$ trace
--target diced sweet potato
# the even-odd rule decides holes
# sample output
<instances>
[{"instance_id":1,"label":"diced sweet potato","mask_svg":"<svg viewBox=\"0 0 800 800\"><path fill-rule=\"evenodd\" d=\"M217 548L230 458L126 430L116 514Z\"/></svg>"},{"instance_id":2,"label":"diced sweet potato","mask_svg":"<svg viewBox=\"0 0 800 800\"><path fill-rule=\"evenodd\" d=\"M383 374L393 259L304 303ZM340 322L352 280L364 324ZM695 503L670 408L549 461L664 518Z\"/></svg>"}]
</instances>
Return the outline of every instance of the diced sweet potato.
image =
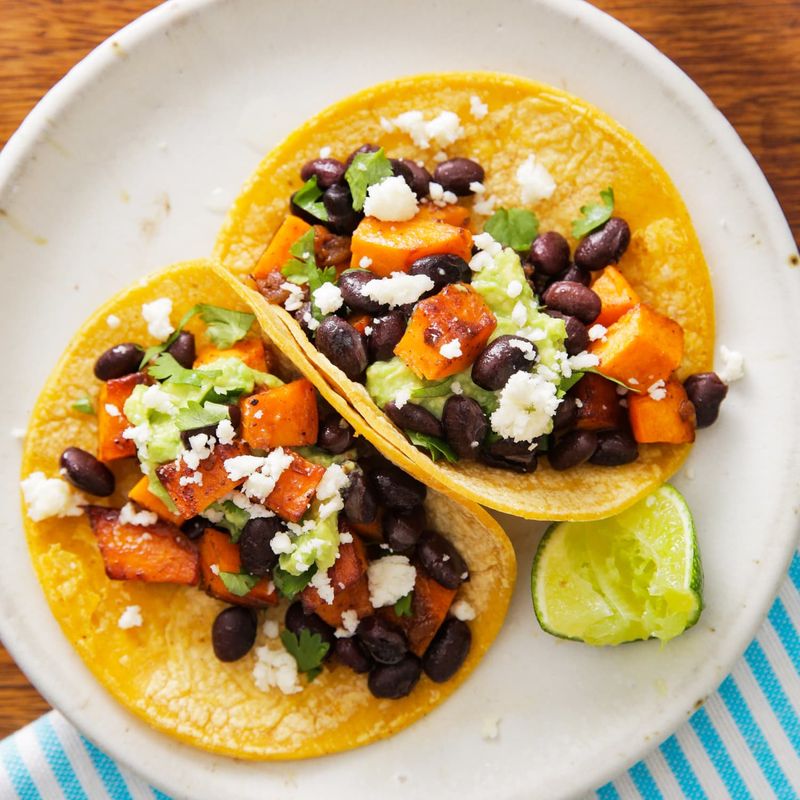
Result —
<instances>
[{"instance_id":1,"label":"diced sweet potato","mask_svg":"<svg viewBox=\"0 0 800 800\"><path fill-rule=\"evenodd\" d=\"M312 445L316 443L318 432L318 411L314 386L308 379L299 379L290 383L252 395L241 400L240 405L242 417L242 436L251 447L269 449L281 446L299 446Z\"/></svg>"},{"instance_id":2,"label":"diced sweet potato","mask_svg":"<svg viewBox=\"0 0 800 800\"><path fill-rule=\"evenodd\" d=\"M293 522L299 522L305 513L314 497L317 487L325 472L325 468L308 461L296 453L292 453L293 462L280 476L273 490L265 501L265 505L283 519Z\"/></svg>"},{"instance_id":3,"label":"diced sweet potato","mask_svg":"<svg viewBox=\"0 0 800 800\"><path fill-rule=\"evenodd\" d=\"M362 537L371 541L378 542L383 542L383 508L379 507L375 520L369 523L354 523L348 520L348 525L358 534Z\"/></svg>"},{"instance_id":4,"label":"diced sweet potato","mask_svg":"<svg viewBox=\"0 0 800 800\"><path fill-rule=\"evenodd\" d=\"M198 354L194 363L195 368L201 365L210 363L218 359L232 357L238 358L251 368L263 372L269 372L265 348L262 339L257 336L250 336L238 342L228 349L219 349L212 346L204 347Z\"/></svg>"},{"instance_id":5,"label":"diced sweet potato","mask_svg":"<svg viewBox=\"0 0 800 800\"><path fill-rule=\"evenodd\" d=\"M229 445L217 444L209 457L200 462L197 470L191 470L181 458L158 467L156 473L181 514L187 519L198 514L235 488L238 484L229 478L224 466L225 460L250 453L246 444L237 440ZM200 483L196 482L196 473L200 474Z\"/></svg>"},{"instance_id":6,"label":"diced sweet potato","mask_svg":"<svg viewBox=\"0 0 800 800\"><path fill-rule=\"evenodd\" d=\"M253 273L253 278L260 278L275 270L280 270L291 257L290 248L300 237L308 231L311 226L303 220L293 215L289 215L282 223L257 263Z\"/></svg>"},{"instance_id":7,"label":"diced sweet potato","mask_svg":"<svg viewBox=\"0 0 800 800\"><path fill-rule=\"evenodd\" d=\"M135 502L140 506L155 513L162 519L179 526L187 519L181 515L171 512L163 502L149 490L149 480L147 476L143 476L128 493L129 499Z\"/></svg>"},{"instance_id":8,"label":"diced sweet potato","mask_svg":"<svg viewBox=\"0 0 800 800\"><path fill-rule=\"evenodd\" d=\"M624 314L640 302L638 295L621 273L614 266L607 266L593 283L591 288L599 297L601 301L601 311L594 323L608 327L614 323Z\"/></svg>"},{"instance_id":9,"label":"diced sweet potato","mask_svg":"<svg viewBox=\"0 0 800 800\"><path fill-rule=\"evenodd\" d=\"M371 325L372 319L369 315L363 314L350 315L347 320L350 325L361 333L364 334L367 327Z\"/></svg>"},{"instance_id":10,"label":"diced sweet potato","mask_svg":"<svg viewBox=\"0 0 800 800\"><path fill-rule=\"evenodd\" d=\"M428 380L438 380L460 372L469 366L484 348L497 323L496 318L479 294L466 284L450 284L439 293L417 303L405 333L395 348L395 354L403 360L415 374ZM441 353L441 348L455 341L459 343L455 356L449 358Z\"/></svg>"},{"instance_id":11,"label":"diced sweet potato","mask_svg":"<svg viewBox=\"0 0 800 800\"><path fill-rule=\"evenodd\" d=\"M384 222L371 217L365 217L356 228L351 241L351 267L358 268L363 257L371 259L370 271L383 278L396 271L406 271L415 260L426 255L441 253L450 253L458 255L468 261L471 257L472 235L467 229L434 220L414 218L403 222Z\"/></svg>"},{"instance_id":12,"label":"diced sweet potato","mask_svg":"<svg viewBox=\"0 0 800 800\"><path fill-rule=\"evenodd\" d=\"M277 604L279 600L278 595L271 581L265 577L260 579L248 593L242 596L235 595L227 589L218 572L224 572L237 574L241 573L241 564L239 546L233 542L228 534L209 527L205 531L199 541L200 565L204 586L209 594L228 603L258 608Z\"/></svg>"},{"instance_id":13,"label":"diced sweet potato","mask_svg":"<svg viewBox=\"0 0 800 800\"><path fill-rule=\"evenodd\" d=\"M683 330L677 322L657 312L646 304L638 304L624 315L607 330L605 341L597 340L591 344L590 351L600 359L599 372L624 383L635 389L645 390L657 380L666 380L679 365L683 354Z\"/></svg>"},{"instance_id":14,"label":"diced sweet potato","mask_svg":"<svg viewBox=\"0 0 800 800\"><path fill-rule=\"evenodd\" d=\"M629 395L628 403L631 428L636 441L642 443L666 443L673 444L690 443L695 440L696 417L694 407L689 399L683 386L679 381L672 379L665 383L666 396L659 400L654 399L649 394Z\"/></svg>"},{"instance_id":15,"label":"diced sweet potato","mask_svg":"<svg viewBox=\"0 0 800 800\"><path fill-rule=\"evenodd\" d=\"M438 207L432 203L427 203L421 205L415 219L420 220L426 219L446 223L458 227L467 227L470 217L470 210L462 206L448 204L442 207Z\"/></svg>"},{"instance_id":16,"label":"diced sweet potato","mask_svg":"<svg viewBox=\"0 0 800 800\"><path fill-rule=\"evenodd\" d=\"M577 417L576 428L583 430L599 431L619 428L623 418L622 407L620 406L615 384L599 375L587 372L569 393L576 399L577 411Z\"/></svg>"},{"instance_id":17,"label":"diced sweet potato","mask_svg":"<svg viewBox=\"0 0 800 800\"><path fill-rule=\"evenodd\" d=\"M160 521L154 525L146 526L119 523L119 509L88 505L86 511L100 550L108 577L115 580L127 580L194 585L199 581L199 559L197 550L178 528L170 523Z\"/></svg>"},{"instance_id":18,"label":"diced sweet potato","mask_svg":"<svg viewBox=\"0 0 800 800\"><path fill-rule=\"evenodd\" d=\"M349 610L355 610L359 619L370 615L374 612L369 599L369 591L366 573L368 562L363 544L358 537L354 537L352 543L340 545L338 558L328 572L334 595L333 602L329 604L319 596L317 589L310 585L303 590L301 597L305 611L309 613L315 613L333 627L342 627L342 613Z\"/></svg>"},{"instance_id":19,"label":"diced sweet potato","mask_svg":"<svg viewBox=\"0 0 800 800\"><path fill-rule=\"evenodd\" d=\"M100 461L107 462L136 455L136 447L134 441L123 438L122 434L130 425L123 411L125 401L129 398L135 386L150 381L145 373L135 373L107 381L101 386L97 410L98 430L98 457Z\"/></svg>"}]
</instances>

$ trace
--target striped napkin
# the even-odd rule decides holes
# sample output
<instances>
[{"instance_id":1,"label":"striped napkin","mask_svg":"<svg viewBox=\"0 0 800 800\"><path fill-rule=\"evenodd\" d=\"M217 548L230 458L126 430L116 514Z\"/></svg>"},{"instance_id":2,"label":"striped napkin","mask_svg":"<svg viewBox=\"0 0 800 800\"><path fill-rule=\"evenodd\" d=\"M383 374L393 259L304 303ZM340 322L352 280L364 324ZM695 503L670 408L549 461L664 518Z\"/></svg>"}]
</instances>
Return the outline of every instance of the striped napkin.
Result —
<instances>
[{"instance_id":1,"label":"striped napkin","mask_svg":"<svg viewBox=\"0 0 800 800\"><path fill-rule=\"evenodd\" d=\"M784 583L759 633L718 691L673 735L647 757L617 778L586 796L585 800L682 800L716 800L726 798L734 800L800 799L800 568L800 553L796 553ZM77 732L58 712L51 712L0 743L0 800L107 800L170 800L122 767Z\"/></svg>"}]
</instances>

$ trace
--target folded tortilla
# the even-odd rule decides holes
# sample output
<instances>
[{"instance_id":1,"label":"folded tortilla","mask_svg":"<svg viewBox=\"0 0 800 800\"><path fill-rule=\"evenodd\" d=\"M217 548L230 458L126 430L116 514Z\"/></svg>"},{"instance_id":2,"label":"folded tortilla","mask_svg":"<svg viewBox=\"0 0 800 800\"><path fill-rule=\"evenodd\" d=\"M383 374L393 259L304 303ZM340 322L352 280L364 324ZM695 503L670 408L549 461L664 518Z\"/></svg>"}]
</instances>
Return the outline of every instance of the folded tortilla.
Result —
<instances>
[{"instance_id":1,"label":"folded tortilla","mask_svg":"<svg viewBox=\"0 0 800 800\"><path fill-rule=\"evenodd\" d=\"M642 300L681 324L686 337L679 378L711 368L714 343L713 295L708 271L693 225L681 198L664 169L631 133L591 104L558 89L518 77L485 72L420 75L380 84L336 103L306 122L265 157L235 202L219 234L215 250L216 259L245 282L288 209L288 194L301 186L300 167L326 146L340 159L365 142L380 144L393 157L423 160L432 171L436 146L423 151L402 131L387 132L380 121L410 110L422 111L427 120L445 109L459 114L465 135L446 150L449 157L464 156L477 160L485 169L487 194L498 197L497 207L521 206L515 169L533 152L558 184L553 196L534 205L541 231L558 230L575 246L568 233L581 205L596 201L599 190L613 185L616 200L615 213L629 223L633 239L619 266ZM519 474L475 462L435 463L414 447L373 402L363 385L351 381L312 345L297 322L281 308L258 301L261 325L273 335L284 329L296 343L291 358L309 379L317 371L349 402L355 412L403 457L402 466L417 477L438 481L462 497L525 518L586 520L607 517L633 504L677 471L689 453L690 445L640 445L639 460L623 466L605 467L586 464L562 473L551 469L544 458L535 473ZM470 114L470 98L475 96L488 105L489 115L479 121ZM485 218L473 214L472 229L480 231Z\"/></svg>"},{"instance_id":2,"label":"folded tortilla","mask_svg":"<svg viewBox=\"0 0 800 800\"><path fill-rule=\"evenodd\" d=\"M211 642L211 623L225 605L196 587L109 580L96 541L85 516L32 521L22 512L32 560L48 601L65 634L100 682L127 708L154 727L182 741L211 751L249 759L282 759L303 758L347 750L396 733L436 707L470 674L497 634L507 610L516 570L513 550L499 525L482 509L430 489L425 505L431 527L446 534L469 563L471 577L458 594L475 607L470 655L454 678L440 685L423 676L411 695L396 701L376 699L367 689L366 678L333 661L301 693L288 696L274 688L265 693L257 688L252 673L256 658L254 651L235 663L223 663L214 658ZM96 407L100 383L92 376L96 355L123 341L151 342L141 312L142 304L165 296L173 301L173 321L198 302L251 311L243 297L244 287L208 262L182 263L153 275L114 297L81 327L50 376L34 408L25 442L21 476L40 470L49 476L57 475L59 455L68 445L95 451L97 434L95 417L73 410L72 402L88 394ZM140 475L135 458L116 463L117 491L107 504L119 507ZM290 339L282 328L280 337L263 336L278 356L281 377L296 375L298 371L281 345ZM377 439L335 392L322 383L324 398L356 425L357 431ZM143 626L123 630L117 624L126 607L140 606ZM282 620L284 605L266 612L269 619ZM113 313L122 323L112 330L105 320ZM255 646L266 644L261 632Z\"/></svg>"}]
</instances>

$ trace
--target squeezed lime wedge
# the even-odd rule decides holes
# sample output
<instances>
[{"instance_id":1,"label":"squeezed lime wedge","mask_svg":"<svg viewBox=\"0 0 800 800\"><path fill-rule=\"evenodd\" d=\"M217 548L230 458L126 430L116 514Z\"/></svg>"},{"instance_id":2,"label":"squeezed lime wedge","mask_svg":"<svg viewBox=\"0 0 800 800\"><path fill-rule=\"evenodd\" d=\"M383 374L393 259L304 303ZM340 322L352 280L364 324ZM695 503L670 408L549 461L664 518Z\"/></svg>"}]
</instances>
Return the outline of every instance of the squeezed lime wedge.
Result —
<instances>
[{"instance_id":1,"label":"squeezed lime wedge","mask_svg":"<svg viewBox=\"0 0 800 800\"><path fill-rule=\"evenodd\" d=\"M532 568L531 585L535 614L542 628L553 635L601 646L651 638L668 641L696 623L702 610L702 571L693 520L685 498L670 485L664 485L628 509L608 519L589 522L560 522L549 526L538 548Z\"/></svg>"}]
</instances>

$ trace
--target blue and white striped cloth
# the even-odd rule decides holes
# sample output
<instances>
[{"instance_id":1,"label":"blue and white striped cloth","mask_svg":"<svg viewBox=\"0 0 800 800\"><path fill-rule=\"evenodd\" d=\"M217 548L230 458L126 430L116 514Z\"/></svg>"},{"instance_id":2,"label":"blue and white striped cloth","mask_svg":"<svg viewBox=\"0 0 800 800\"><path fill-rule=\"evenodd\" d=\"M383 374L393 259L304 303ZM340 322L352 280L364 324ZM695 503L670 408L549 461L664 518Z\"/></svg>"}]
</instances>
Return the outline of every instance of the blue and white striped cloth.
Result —
<instances>
[{"instance_id":1,"label":"blue and white striped cloth","mask_svg":"<svg viewBox=\"0 0 800 800\"><path fill-rule=\"evenodd\" d=\"M767 799L794 800L800 797L800 553L796 553L788 575L758 635L722 685L676 734L621 776L590 794L586 800L670 800ZM58 713L53 711L0 743L0 800L36 800L170 800L164 795L121 767L83 737Z\"/></svg>"}]
</instances>

